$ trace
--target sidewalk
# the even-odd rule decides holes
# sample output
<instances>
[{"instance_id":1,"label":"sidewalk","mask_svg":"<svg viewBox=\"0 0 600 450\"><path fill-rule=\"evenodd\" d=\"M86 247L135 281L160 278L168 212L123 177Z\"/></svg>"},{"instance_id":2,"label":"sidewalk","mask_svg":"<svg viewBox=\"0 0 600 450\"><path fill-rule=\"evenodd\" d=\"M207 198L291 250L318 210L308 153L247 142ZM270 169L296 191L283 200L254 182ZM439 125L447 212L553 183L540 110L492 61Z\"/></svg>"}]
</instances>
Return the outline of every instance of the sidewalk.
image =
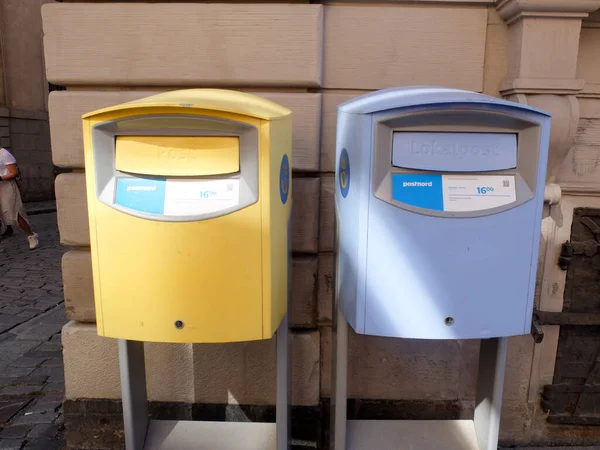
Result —
<instances>
[{"instance_id":1,"label":"sidewalk","mask_svg":"<svg viewBox=\"0 0 600 450\"><path fill-rule=\"evenodd\" d=\"M0 243L0 333L0 450L62 450L66 446L62 437L62 421L61 406L64 395L64 378L60 332L66 321L64 310L61 271L61 256L67 249L60 247L55 213L43 213L54 206L50 204L29 204L32 228L40 235L40 247L30 252L25 234L17 229L12 237L3 239Z\"/></svg>"}]
</instances>

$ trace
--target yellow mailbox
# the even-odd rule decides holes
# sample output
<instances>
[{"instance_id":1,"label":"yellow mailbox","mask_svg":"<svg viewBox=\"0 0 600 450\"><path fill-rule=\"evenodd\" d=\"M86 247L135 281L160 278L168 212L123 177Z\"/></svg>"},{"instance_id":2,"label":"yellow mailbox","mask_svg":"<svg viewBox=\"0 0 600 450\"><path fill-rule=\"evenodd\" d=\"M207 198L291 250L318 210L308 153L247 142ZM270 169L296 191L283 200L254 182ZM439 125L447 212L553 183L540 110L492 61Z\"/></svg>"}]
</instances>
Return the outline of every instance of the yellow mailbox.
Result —
<instances>
[{"instance_id":1,"label":"yellow mailbox","mask_svg":"<svg viewBox=\"0 0 600 450\"><path fill-rule=\"evenodd\" d=\"M100 335L127 340L171 342L212 343L271 339L287 311L289 223L291 199L291 111L275 103L247 93L210 89L192 89L165 93L83 115L86 174L94 286L98 331Z\"/></svg>"}]
</instances>

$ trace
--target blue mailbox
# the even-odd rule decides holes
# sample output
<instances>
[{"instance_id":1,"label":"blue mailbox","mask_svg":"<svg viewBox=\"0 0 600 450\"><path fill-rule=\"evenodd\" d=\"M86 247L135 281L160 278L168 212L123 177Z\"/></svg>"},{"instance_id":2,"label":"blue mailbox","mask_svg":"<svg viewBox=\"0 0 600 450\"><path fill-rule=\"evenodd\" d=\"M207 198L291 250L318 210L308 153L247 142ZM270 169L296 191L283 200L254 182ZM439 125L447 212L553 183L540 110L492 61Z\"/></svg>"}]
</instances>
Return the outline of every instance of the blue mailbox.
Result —
<instances>
[{"instance_id":1,"label":"blue mailbox","mask_svg":"<svg viewBox=\"0 0 600 450\"><path fill-rule=\"evenodd\" d=\"M551 119L549 114L534 108L467 91L427 86L387 89L363 95L338 106L336 156L337 251L334 374L332 445L336 450L365 448L396 449L401 439L403 448L426 449L433 448L495 450L497 446L502 388L508 336L529 334L531 327ZM477 404L473 421L456 424L465 438L459 443L442 437L454 431L446 422L428 421L426 425L399 421L346 421L347 354L348 324L359 334L413 339L482 339L477 390Z\"/></svg>"},{"instance_id":2,"label":"blue mailbox","mask_svg":"<svg viewBox=\"0 0 600 450\"><path fill-rule=\"evenodd\" d=\"M338 259L339 305L356 333L392 337L433 339L486 338L524 334L530 332L544 192L550 117L545 113L525 106L470 92L439 88L417 87L383 90L354 99L339 106L338 112L336 201L338 218Z\"/></svg>"}]
</instances>

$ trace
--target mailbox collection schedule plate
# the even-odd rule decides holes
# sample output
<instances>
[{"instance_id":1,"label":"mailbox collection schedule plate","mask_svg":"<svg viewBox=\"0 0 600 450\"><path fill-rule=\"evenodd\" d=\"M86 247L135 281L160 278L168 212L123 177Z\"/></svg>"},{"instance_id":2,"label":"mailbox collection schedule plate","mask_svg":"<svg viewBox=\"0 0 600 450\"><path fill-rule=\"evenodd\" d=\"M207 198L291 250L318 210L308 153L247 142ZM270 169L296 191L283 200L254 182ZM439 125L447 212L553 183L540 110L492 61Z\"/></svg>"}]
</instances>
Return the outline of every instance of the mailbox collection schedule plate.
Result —
<instances>
[{"instance_id":1,"label":"mailbox collection schedule plate","mask_svg":"<svg viewBox=\"0 0 600 450\"><path fill-rule=\"evenodd\" d=\"M117 179L115 203L121 206L137 211L168 216L185 216L212 213L234 207L239 202L239 179L206 179L202 180L194 179L147 178L137 177L122 177Z\"/></svg>"},{"instance_id":2,"label":"mailbox collection schedule plate","mask_svg":"<svg viewBox=\"0 0 600 450\"><path fill-rule=\"evenodd\" d=\"M439 211L459 212L484 210L506 205L516 201L515 177L511 175L478 175L430 174L413 174L404 173L392 175L392 200L421 208Z\"/></svg>"}]
</instances>

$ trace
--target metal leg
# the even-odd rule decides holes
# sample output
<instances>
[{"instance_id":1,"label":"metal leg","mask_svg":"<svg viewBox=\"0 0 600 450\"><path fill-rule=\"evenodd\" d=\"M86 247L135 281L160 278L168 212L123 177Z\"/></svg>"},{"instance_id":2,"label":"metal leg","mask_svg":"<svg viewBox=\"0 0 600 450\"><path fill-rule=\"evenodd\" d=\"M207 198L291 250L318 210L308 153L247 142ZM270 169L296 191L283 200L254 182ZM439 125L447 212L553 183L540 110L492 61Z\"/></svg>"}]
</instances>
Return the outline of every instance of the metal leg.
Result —
<instances>
[{"instance_id":1,"label":"metal leg","mask_svg":"<svg viewBox=\"0 0 600 450\"><path fill-rule=\"evenodd\" d=\"M145 443L149 420L148 415L148 406L146 386L144 351L144 346L143 342L124 340L118 340L123 412L126 450L143 450Z\"/></svg>"},{"instance_id":2,"label":"metal leg","mask_svg":"<svg viewBox=\"0 0 600 450\"><path fill-rule=\"evenodd\" d=\"M474 416L474 424L480 450L497 450L501 411L505 368L507 356L508 338L501 338L485 339L481 341L476 397L476 404Z\"/></svg>"},{"instance_id":3,"label":"metal leg","mask_svg":"<svg viewBox=\"0 0 600 450\"><path fill-rule=\"evenodd\" d=\"M277 358L277 369L276 430L277 450L287 450L291 447L289 438L291 429L290 398L291 385L290 366L290 353L289 348L290 344L288 322L288 314L286 314L283 319L276 334Z\"/></svg>"},{"instance_id":4,"label":"metal leg","mask_svg":"<svg viewBox=\"0 0 600 450\"><path fill-rule=\"evenodd\" d=\"M346 450L347 412L347 384L348 362L348 324L341 310L337 307L336 321L333 332L333 340L332 365L333 370L332 379L331 417L330 444L330 450Z\"/></svg>"}]
</instances>

